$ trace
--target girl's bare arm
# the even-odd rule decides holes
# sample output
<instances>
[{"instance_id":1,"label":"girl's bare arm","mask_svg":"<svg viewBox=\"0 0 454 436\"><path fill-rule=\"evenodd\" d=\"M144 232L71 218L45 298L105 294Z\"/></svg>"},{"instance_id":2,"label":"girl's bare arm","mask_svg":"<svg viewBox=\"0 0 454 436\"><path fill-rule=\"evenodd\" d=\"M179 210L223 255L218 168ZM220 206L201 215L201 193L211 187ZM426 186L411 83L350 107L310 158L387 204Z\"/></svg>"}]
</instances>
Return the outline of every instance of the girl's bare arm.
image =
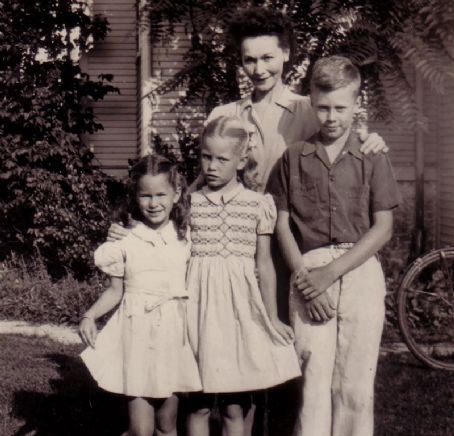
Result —
<instances>
[{"instance_id":1,"label":"girl's bare arm","mask_svg":"<svg viewBox=\"0 0 454 436\"><path fill-rule=\"evenodd\" d=\"M278 317L277 308L276 285L276 277L275 270L272 259L270 247L271 235L258 235L256 260L258 273L260 290L265 307L273 325L276 329L289 343L293 341L293 333L290 327L280 321Z\"/></svg>"},{"instance_id":2,"label":"girl's bare arm","mask_svg":"<svg viewBox=\"0 0 454 436\"><path fill-rule=\"evenodd\" d=\"M107 313L120 303L123 293L123 279L120 277L111 277L111 282L109 286L101 295L95 303L86 311L81 320L79 327L79 335L84 343L94 348L97 334L96 319Z\"/></svg>"}]
</instances>

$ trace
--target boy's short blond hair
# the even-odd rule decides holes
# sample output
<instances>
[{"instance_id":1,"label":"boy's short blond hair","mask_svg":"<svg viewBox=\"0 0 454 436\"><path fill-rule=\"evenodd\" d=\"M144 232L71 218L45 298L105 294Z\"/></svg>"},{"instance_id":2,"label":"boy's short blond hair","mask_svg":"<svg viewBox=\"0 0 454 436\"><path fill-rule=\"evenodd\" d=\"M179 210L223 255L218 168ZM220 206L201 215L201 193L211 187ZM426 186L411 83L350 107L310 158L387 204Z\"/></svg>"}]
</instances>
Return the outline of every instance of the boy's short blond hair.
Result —
<instances>
[{"instance_id":1,"label":"boy's short blond hair","mask_svg":"<svg viewBox=\"0 0 454 436\"><path fill-rule=\"evenodd\" d=\"M358 96L361 84L361 76L358 68L354 65L350 59L342 56L334 55L335 56L324 57L317 60L314 66L310 83L311 87L311 91L315 89L324 92L332 91L355 83L355 91Z\"/></svg>"}]
</instances>

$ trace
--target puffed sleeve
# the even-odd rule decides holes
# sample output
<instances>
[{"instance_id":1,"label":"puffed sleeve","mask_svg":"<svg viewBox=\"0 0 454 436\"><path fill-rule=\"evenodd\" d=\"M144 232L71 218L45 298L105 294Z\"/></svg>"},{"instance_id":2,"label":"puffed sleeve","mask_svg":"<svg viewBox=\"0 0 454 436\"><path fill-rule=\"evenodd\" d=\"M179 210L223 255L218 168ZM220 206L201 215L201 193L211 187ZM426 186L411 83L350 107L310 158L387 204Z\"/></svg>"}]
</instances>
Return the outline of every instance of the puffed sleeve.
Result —
<instances>
[{"instance_id":1,"label":"puffed sleeve","mask_svg":"<svg viewBox=\"0 0 454 436\"><path fill-rule=\"evenodd\" d=\"M264 194L261 198L259 209L259 215L257 229L257 234L273 234L277 218L277 213L275 204L273 198L270 194Z\"/></svg>"},{"instance_id":2,"label":"puffed sleeve","mask_svg":"<svg viewBox=\"0 0 454 436\"><path fill-rule=\"evenodd\" d=\"M121 241L114 242L108 242L104 243L95 250L94 255L94 261L96 266L104 272L109 275L115 277L124 277L124 272L125 260L124 251L121 244Z\"/></svg>"}]
</instances>

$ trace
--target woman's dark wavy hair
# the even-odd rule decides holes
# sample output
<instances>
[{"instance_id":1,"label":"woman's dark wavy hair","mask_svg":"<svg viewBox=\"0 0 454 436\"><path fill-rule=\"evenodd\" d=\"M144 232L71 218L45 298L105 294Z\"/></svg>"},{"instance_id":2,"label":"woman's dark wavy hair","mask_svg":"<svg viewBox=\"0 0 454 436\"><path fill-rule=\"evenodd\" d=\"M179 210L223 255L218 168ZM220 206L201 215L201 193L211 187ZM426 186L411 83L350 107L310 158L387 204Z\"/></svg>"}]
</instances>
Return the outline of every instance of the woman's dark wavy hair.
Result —
<instances>
[{"instance_id":1,"label":"woman's dark wavy hair","mask_svg":"<svg viewBox=\"0 0 454 436\"><path fill-rule=\"evenodd\" d=\"M227 25L226 33L227 39L227 45L237 53L239 59L241 59L240 52L242 42L245 38L263 36L275 36L278 38L280 47L284 49L289 49L290 53L290 60L287 64L291 65L295 46L292 22L283 14L279 11L264 7L250 7L238 9L232 16Z\"/></svg>"},{"instance_id":2,"label":"woman's dark wavy hair","mask_svg":"<svg viewBox=\"0 0 454 436\"><path fill-rule=\"evenodd\" d=\"M137 197L139 181L143 176L148 175L155 176L161 174L166 174L171 185L175 191L180 190L181 192L178 202L174 205L169 218L174 221L177 232L178 238L182 240L186 239L189 219L190 200L188 190L187 183L184 177L179 173L177 164L158 154L152 154L143 157L131 168L127 188L127 197L125 201L115 213L114 220L121 221L125 225L129 225L130 219L142 221L143 217L139 206Z\"/></svg>"}]
</instances>

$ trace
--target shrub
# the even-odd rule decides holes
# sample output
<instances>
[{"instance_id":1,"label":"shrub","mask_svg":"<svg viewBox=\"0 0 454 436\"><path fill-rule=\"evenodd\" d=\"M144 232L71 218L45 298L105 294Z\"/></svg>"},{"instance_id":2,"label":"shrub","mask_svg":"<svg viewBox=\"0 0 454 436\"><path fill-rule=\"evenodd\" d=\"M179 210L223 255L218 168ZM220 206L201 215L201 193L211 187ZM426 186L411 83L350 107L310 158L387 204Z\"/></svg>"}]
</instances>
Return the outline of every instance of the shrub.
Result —
<instances>
[{"instance_id":1,"label":"shrub","mask_svg":"<svg viewBox=\"0 0 454 436\"><path fill-rule=\"evenodd\" d=\"M110 197L116 191L116 183L101 172L93 162L94 155L81 139L81 135L93 132L103 127L96 121L88 102L104 98L107 93L116 91L108 82L113 78L107 74L95 81L91 80L72 59L76 48L83 50L89 45L91 36L97 39L104 37L108 29L106 20L86 14L84 2L63 2L51 0L37 4L24 0L16 0L8 2L0 2L0 32L2 39L0 50L0 63L2 71L0 78L0 156L0 239L4 242L0 247L0 256L5 257L12 251L32 257L38 248L50 272L57 277L64 275L67 267L81 277L91 270L91 250L104 236L109 219ZM74 28L79 28L79 36L73 41L65 36Z\"/></svg>"}]
</instances>

